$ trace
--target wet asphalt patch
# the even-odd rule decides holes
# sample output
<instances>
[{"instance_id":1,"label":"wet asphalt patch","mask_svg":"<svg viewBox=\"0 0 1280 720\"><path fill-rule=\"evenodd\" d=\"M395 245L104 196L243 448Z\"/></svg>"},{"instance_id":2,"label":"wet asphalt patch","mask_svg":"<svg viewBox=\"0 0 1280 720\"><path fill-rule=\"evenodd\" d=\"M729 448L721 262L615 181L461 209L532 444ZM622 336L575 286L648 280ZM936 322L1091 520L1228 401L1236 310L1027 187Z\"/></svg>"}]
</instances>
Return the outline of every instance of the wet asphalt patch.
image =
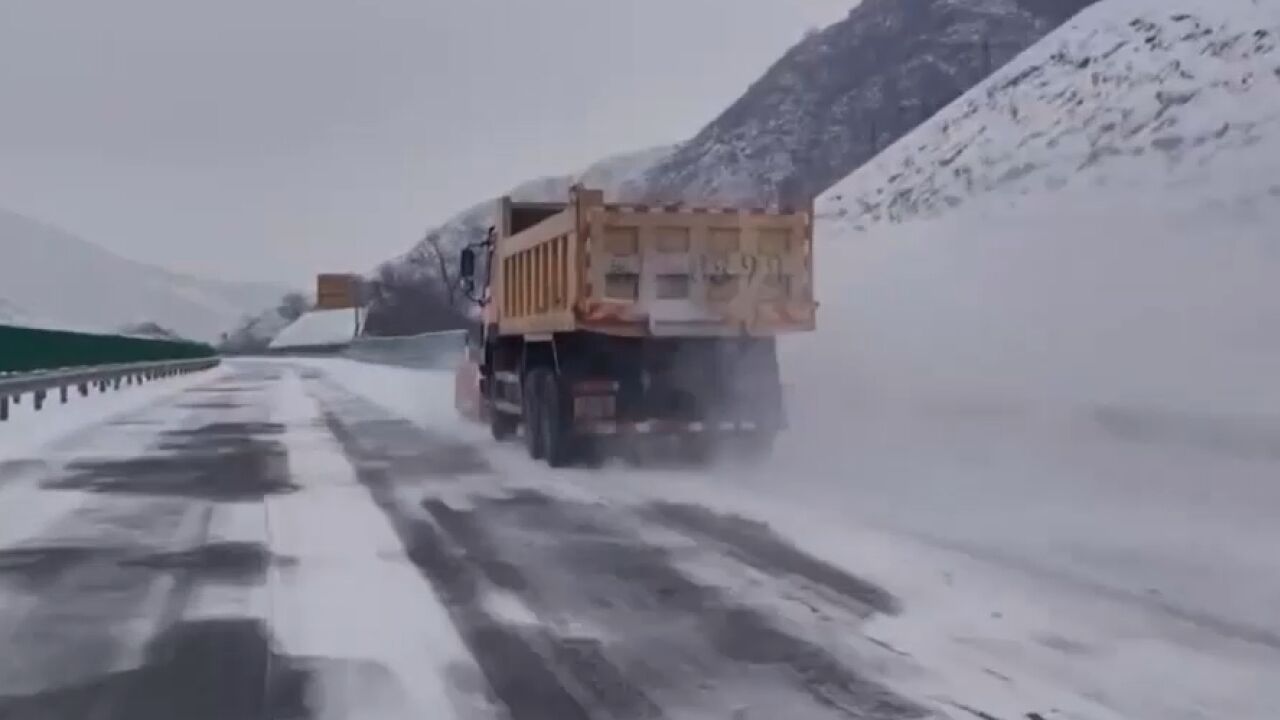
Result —
<instances>
[{"instance_id":1,"label":"wet asphalt patch","mask_svg":"<svg viewBox=\"0 0 1280 720\"><path fill-rule=\"evenodd\" d=\"M273 566L285 566L294 564L295 560L274 555L264 544L249 542L214 542L189 550L149 554L126 559L120 564L162 570L177 570L192 573L201 579L232 583L258 584L264 579L268 570Z\"/></svg>"},{"instance_id":2,"label":"wet asphalt patch","mask_svg":"<svg viewBox=\"0 0 1280 720\"><path fill-rule=\"evenodd\" d=\"M459 511L439 503L427 503L427 509L480 572L501 571L487 578L516 592L538 614L552 616L562 610L599 618L599 624L620 632L637 631L637 639L618 638L609 649L592 640L559 640L558 647L569 641L575 649L595 648L591 663L568 668L613 678L612 682L588 685L604 693L598 700L628 717L651 717L637 709L653 705L649 692L674 696L693 693L688 675L655 666L651 657L676 659L683 656L707 678L732 677L731 665L754 666L775 670L819 704L850 717L891 719L924 717L925 710L851 670L822 647L781 630L763 612L738 604L721 589L700 584L679 570L668 548L650 545L603 521L598 508L525 491L514 498L475 499L473 510ZM795 572L813 573L815 560L787 546L788 552L775 549L772 535L761 536L753 529L750 539L740 538L749 549L775 563L774 569L784 573L785 563L796 563ZM563 588L544 587L526 571L519 582L510 582L509 568L563 568ZM635 669L638 663L648 682L639 685L619 668ZM650 628L663 625L686 629L666 637ZM590 610L566 605L576 599L591 606ZM856 590L865 598L865 584L857 584ZM500 545L499 536L513 539Z\"/></svg>"},{"instance_id":3,"label":"wet asphalt patch","mask_svg":"<svg viewBox=\"0 0 1280 720\"><path fill-rule=\"evenodd\" d=\"M194 402L178 403L173 407L186 410L230 410L245 407L244 404L227 401L208 401L206 402Z\"/></svg>"},{"instance_id":4,"label":"wet asphalt patch","mask_svg":"<svg viewBox=\"0 0 1280 720\"><path fill-rule=\"evenodd\" d=\"M408 557L431 583L484 676L492 695L505 707L511 720L590 720L597 716L567 686L547 657L553 654L551 640L542 629L515 627L491 615L481 603L487 579L471 558L434 523L405 511L396 498L393 485L399 479L374 451L370 451L355 434L332 413L325 413L328 425L356 469L358 479L368 488L376 504L384 511L405 547ZM624 715L602 715L606 717L629 717Z\"/></svg>"},{"instance_id":5,"label":"wet asphalt patch","mask_svg":"<svg viewBox=\"0 0 1280 720\"><path fill-rule=\"evenodd\" d=\"M236 542L214 542L188 550L152 553L111 546L59 545L20 547L0 550L0 583L11 582L33 589L48 586L66 574L92 566L115 566L121 569L142 569L167 572L180 572L194 580L230 583L259 584L270 567L291 565L295 560L273 555L267 547L259 543Z\"/></svg>"},{"instance_id":6,"label":"wet asphalt patch","mask_svg":"<svg viewBox=\"0 0 1280 720\"><path fill-rule=\"evenodd\" d=\"M287 430L283 424L271 422L214 422L191 428L177 429L164 433L164 437L179 439L161 445L161 449L178 450L186 449L182 439L190 437L205 438L229 438L233 439L280 435Z\"/></svg>"},{"instance_id":7,"label":"wet asphalt patch","mask_svg":"<svg viewBox=\"0 0 1280 720\"><path fill-rule=\"evenodd\" d=\"M900 601L885 589L805 553L773 532L766 524L736 516L719 514L699 506L668 503L655 503L650 506L646 514L659 522L691 535L720 544L741 561L771 575L793 575L827 589L841 597L855 600L871 611L886 614L897 614L901 608Z\"/></svg>"},{"instance_id":8,"label":"wet asphalt patch","mask_svg":"<svg viewBox=\"0 0 1280 720\"><path fill-rule=\"evenodd\" d=\"M0 581L14 581L34 588L51 582L64 573L83 565L110 561L117 553L102 548L82 545L64 545L59 546L23 547L0 550Z\"/></svg>"},{"instance_id":9,"label":"wet asphalt patch","mask_svg":"<svg viewBox=\"0 0 1280 720\"><path fill-rule=\"evenodd\" d=\"M283 427L268 423L216 423L195 428L163 432L161 443L150 455L124 459L83 460L66 466L67 475L44 482L44 488L109 493L177 496L218 501L261 500L267 496L295 491L298 487L291 482L285 446L267 436L283 432Z\"/></svg>"},{"instance_id":10,"label":"wet asphalt patch","mask_svg":"<svg viewBox=\"0 0 1280 720\"><path fill-rule=\"evenodd\" d=\"M616 508L580 503L527 490L503 497L470 496L462 505L428 496L418 505L396 485L434 477L453 479L450 472L421 473L422 468L394 457L436 458L452 471L448 460L431 451L443 441L320 380L307 385L323 407L328 427L400 537L410 558L433 586L493 692L512 720L574 720L590 718L660 718L665 709L711 708L711 714L752 705L749 696L793 707L792 717L897 720L925 717L928 712L846 666L826 649L779 628L766 613L738 603L721 588L701 584L682 572L671 548L650 544L627 529L654 519ZM809 581L832 591L854 593L852 602L890 609L896 605L864 581L853 582L833 569L755 529L741 537L712 523L715 533L749 546L740 553L767 567L792 566L790 574L816 576ZM526 609L513 616L494 600L503 591ZM720 539L705 544L727 555Z\"/></svg>"},{"instance_id":11,"label":"wet asphalt patch","mask_svg":"<svg viewBox=\"0 0 1280 720\"><path fill-rule=\"evenodd\" d=\"M306 701L312 674L306 661L277 653L261 621L226 619L178 623L151 640L142 667L124 672L113 673L78 684L20 697L0 697L0 720L239 720L307 720L313 716Z\"/></svg>"},{"instance_id":12,"label":"wet asphalt patch","mask_svg":"<svg viewBox=\"0 0 1280 720\"><path fill-rule=\"evenodd\" d=\"M362 449L359 461L381 466L399 477L443 478L488 472L490 466L475 446L427 433L407 420L392 418L361 419L348 424L350 437L359 439Z\"/></svg>"}]
</instances>

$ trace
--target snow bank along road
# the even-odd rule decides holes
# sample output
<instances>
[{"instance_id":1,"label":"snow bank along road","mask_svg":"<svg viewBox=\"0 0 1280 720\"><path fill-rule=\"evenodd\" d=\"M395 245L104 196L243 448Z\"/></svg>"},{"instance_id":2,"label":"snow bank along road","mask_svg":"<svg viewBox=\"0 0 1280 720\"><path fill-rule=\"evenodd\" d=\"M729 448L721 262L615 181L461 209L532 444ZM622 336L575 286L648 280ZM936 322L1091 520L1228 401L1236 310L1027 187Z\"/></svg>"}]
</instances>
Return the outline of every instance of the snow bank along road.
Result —
<instances>
[{"instance_id":1,"label":"snow bank along road","mask_svg":"<svg viewBox=\"0 0 1280 720\"><path fill-rule=\"evenodd\" d=\"M244 361L38 451L41 457L7 458L0 470L0 713L3 720L94 718L141 720L257 718L495 718L562 720L585 718L915 718L931 713L876 679L893 654L853 640L869 617L900 612L899 601L884 589L798 551L763 526L680 502L612 503L550 484L514 477L499 449L433 434L360 398L312 367Z\"/></svg>"}]
</instances>

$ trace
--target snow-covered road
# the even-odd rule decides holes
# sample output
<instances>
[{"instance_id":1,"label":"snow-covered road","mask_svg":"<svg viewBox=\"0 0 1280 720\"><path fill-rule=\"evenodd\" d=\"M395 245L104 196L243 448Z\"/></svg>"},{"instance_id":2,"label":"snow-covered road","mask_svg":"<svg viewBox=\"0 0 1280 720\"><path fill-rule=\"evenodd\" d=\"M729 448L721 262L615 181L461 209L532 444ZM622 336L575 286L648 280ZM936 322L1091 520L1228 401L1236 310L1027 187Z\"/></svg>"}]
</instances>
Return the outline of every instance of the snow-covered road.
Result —
<instances>
[{"instance_id":1,"label":"snow-covered road","mask_svg":"<svg viewBox=\"0 0 1280 720\"><path fill-rule=\"evenodd\" d=\"M30 518L5 527L0 567L0 718L402 718L842 717L908 718L926 711L870 677L872 666L837 635L854 635L867 618L899 609L886 591L796 551L766 529L675 502L637 506L575 498L530 478L514 478L485 458L486 447L431 432L361 398L313 367L246 362L88 429L50 449L41 463L12 463L0 487L5 514ZM812 612L813 622L800 623L734 588L751 578L777 592L773 600ZM725 578L709 582L706 568Z\"/></svg>"},{"instance_id":2,"label":"snow-covered road","mask_svg":"<svg viewBox=\"0 0 1280 720\"><path fill-rule=\"evenodd\" d=\"M0 719L458 718L462 720L610 718L1151 718L1267 718L1280 701L1271 679L1280 673L1280 649L1248 601L1236 613L1189 611L1181 597L1137 596L1103 577L1090 582L1043 558L1033 542L994 554L995 530L985 541L925 502L912 504L880 484L894 467L920 480L924 465L884 465L888 446L868 458L863 481L848 468L800 468L785 444L777 461L758 468L724 467L706 471L625 467L553 472L453 418L449 376L342 361L236 361L220 370L147 390L109 411L86 404L77 411L92 421L70 434L30 415L23 437L5 437L0 483ZM840 474L868 500L861 513L833 484ZM1228 595L1247 557L1216 579ZM959 451L942 458L967 472L974 459ZM1010 494L1011 515L1035 504ZM894 504L918 522L891 521Z\"/></svg>"}]
</instances>

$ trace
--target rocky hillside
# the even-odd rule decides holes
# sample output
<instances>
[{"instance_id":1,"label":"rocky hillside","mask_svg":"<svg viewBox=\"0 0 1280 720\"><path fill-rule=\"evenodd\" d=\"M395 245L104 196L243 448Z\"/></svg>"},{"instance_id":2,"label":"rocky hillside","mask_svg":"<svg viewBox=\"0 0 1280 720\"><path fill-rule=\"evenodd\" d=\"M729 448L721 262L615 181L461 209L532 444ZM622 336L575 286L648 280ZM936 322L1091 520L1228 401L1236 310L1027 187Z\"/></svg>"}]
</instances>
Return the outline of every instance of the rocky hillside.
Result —
<instances>
[{"instance_id":1,"label":"rocky hillside","mask_svg":"<svg viewBox=\"0 0 1280 720\"><path fill-rule=\"evenodd\" d=\"M997 196L1003 205L1017 204L1019 198L1048 191L1109 187L1115 196L1177 184L1237 206L1278 201L1280 185L1259 147L1280 137L1280 24L1267 24L1261 10L1276 3L1230 0L1198 6L1150 0L1103 5L1083 15L974 92L832 189L819 208L861 225L936 214L984 195ZM1222 166L1231 170L1216 177L1211 173ZM1236 8L1257 9L1251 17Z\"/></svg>"},{"instance_id":2,"label":"rocky hillside","mask_svg":"<svg viewBox=\"0 0 1280 720\"><path fill-rule=\"evenodd\" d=\"M632 190L656 201L700 200L713 203L773 204L806 202L846 175L1094 0L864 0L843 20L807 38L787 53L730 108L648 173Z\"/></svg>"},{"instance_id":3,"label":"rocky hillside","mask_svg":"<svg viewBox=\"0 0 1280 720\"><path fill-rule=\"evenodd\" d=\"M863 392L958 398L951 406L1006 414L1013 408L1074 407L1116 432L1208 446L1220 452L1276 453L1280 390L1272 378L1279 364L1280 244L1280 4L1270 0L1102 0L818 199L817 252L823 269L840 282L819 283L821 332L796 341L788 365L816 403L831 403L833 414L856 403L830 390L843 382Z\"/></svg>"}]
</instances>

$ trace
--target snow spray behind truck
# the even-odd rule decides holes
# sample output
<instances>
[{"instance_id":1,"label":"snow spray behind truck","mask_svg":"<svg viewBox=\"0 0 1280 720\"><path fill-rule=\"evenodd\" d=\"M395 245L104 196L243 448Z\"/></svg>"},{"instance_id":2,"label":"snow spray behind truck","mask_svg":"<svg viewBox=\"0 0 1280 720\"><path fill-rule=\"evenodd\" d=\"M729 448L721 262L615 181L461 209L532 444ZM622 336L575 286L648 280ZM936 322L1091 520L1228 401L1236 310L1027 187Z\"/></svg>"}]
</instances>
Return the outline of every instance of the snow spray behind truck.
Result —
<instances>
[{"instance_id":1,"label":"snow spray behind truck","mask_svg":"<svg viewBox=\"0 0 1280 720\"><path fill-rule=\"evenodd\" d=\"M457 408L466 416L489 421L494 438L505 439L522 427L529 454L558 467L644 435L676 436L682 446L700 457L727 439L746 448L766 449L786 423L775 339L783 333L811 331L815 326L811 212L606 204L602 192L574 187L567 203L524 203L501 199L496 223L485 242L463 249L459 267L474 299L482 305L481 323L469 334L467 356L457 375Z\"/></svg>"}]
</instances>

